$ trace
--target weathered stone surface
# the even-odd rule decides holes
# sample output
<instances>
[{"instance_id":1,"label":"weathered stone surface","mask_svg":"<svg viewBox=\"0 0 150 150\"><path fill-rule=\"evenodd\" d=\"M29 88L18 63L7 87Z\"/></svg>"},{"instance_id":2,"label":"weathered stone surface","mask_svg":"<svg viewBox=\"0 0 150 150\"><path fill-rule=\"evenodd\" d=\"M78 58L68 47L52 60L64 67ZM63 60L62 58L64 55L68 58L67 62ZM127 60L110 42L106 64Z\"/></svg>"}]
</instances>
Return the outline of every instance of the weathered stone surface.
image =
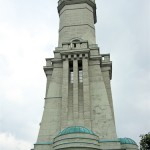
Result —
<instances>
[{"instance_id":1,"label":"weathered stone surface","mask_svg":"<svg viewBox=\"0 0 150 150\"><path fill-rule=\"evenodd\" d=\"M124 149L128 150L133 149L137 149L137 145L122 144L117 137L115 123L113 104L110 81L112 77L112 64L109 54L100 54L99 48L96 43L95 30L94 24L96 21L96 9L95 0L59 0L58 12L60 16L59 35L59 43L54 52L54 58L47 58L44 70L47 78L46 91L44 110L37 142L34 147L34 150L106 150L119 150ZM83 126L88 128L88 131L92 129L92 134L85 132L79 132L78 130L73 133L59 134L60 131L71 126Z\"/></svg>"},{"instance_id":2,"label":"weathered stone surface","mask_svg":"<svg viewBox=\"0 0 150 150\"><path fill-rule=\"evenodd\" d=\"M74 37L80 38L84 40L89 40L87 41L91 44L95 44L96 43L95 36L95 30L93 16L93 9L88 4L84 3L81 4L69 5L64 6L62 10L60 12L60 17L59 34L59 47L61 47L63 42L70 42Z\"/></svg>"}]
</instances>

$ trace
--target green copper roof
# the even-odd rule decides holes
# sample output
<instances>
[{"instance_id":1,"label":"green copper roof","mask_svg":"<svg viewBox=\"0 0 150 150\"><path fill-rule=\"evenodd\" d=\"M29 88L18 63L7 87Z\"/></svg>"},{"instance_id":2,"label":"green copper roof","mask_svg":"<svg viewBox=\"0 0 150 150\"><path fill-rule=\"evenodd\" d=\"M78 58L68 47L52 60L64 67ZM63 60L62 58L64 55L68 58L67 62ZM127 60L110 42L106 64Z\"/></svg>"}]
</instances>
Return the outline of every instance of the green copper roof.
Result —
<instances>
[{"instance_id":1,"label":"green copper roof","mask_svg":"<svg viewBox=\"0 0 150 150\"><path fill-rule=\"evenodd\" d=\"M65 129L58 134L58 136L63 135L70 134L79 133L88 134L95 135L94 132L84 127L80 126L72 126L70 127L69 127Z\"/></svg>"},{"instance_id":2,"label":"green copper roof","mask_svg":"<svg viewBox=\"0 0 150 150\"><path fill-rule=\"evenodd\" d=\"M129 138L119 138L121 144L128 144L137 145L135 141Z\"/></svg>"},{"instance_id":3,"label":"green copper roof","mask_svg":"<svg viewBox=\"0 0 150 150\"><path fill-rule=\"evenodd\" d=\"M119 139L109 140L99 140L100 143L115 142L120 142L122 144L128 144L137 145L135 141L129 138L117 138Z\"/></svg>"}]
</instances>

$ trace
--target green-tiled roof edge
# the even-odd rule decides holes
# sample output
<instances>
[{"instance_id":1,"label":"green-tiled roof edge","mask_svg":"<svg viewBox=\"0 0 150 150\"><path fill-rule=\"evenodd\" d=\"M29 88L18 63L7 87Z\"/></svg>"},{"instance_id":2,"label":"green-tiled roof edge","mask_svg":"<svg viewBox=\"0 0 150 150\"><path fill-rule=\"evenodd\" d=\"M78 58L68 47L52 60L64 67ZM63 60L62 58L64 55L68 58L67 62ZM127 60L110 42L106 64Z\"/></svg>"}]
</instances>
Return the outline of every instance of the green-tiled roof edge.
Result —
<instances>
[{"instance_id":1,"label":"green-tiled roof edge","mask_svg":"<svg viewBox=\"0 0 150 150\"><path fill-rule=\"evenodd\" d=\"M137 145L137 143L133 140L130 138L119 138L121 144L128 144Z\"/></svg>"},{"instance_id":2,"label":"green-tiled roof edge","mask_svg":"<svg viewBox=\"0 0 150 150\"><path fill-rule=\"evenodd\" d=\"M137 145L135 141L129 138L117 138L119 139L111 140L100 140L97 142L101 143L114 142L120 142L122 144L128 144ZM38 142L33 145L51 145L54 143L52 142Z\"/></svg>"},{"instance_id":3,"label":"green-tiled roof edge","mask_svg":"<svg viewBox=\"0 0 150 150\"><path fill-rule=\"evenodd\" d=\"M88 134L95 135L94 132L82 126L72 126L70 127L69 127L65 129L58 134L58 136L69 134L79 133Z\"/></svg>"},{"instance_id":4,"label":"green-tiled roof edge","mask_svg":"<svg viewBox=\"0 0 150 150\"><path fill-rule=\"evenodd\" d=\"M120 142L120 144L128 144L137 145L135 141L129 138L119 138L115 140L99 140L99 143L103 143L112 142Z\"/></svg>"},{"instance_id":5,"label":"green-tiled roof edge","mask_svg":"<svg viewBox=\"0 0 150 150\"><path fill-rule=\"evenodd\" d=\"M52 145L54 143L52 142L38 142L33 145Z\"/></svg>"},{"instance_id":6,"label":"green-tiled roof edge","mask_svg":"<svg viewBox=\"0 0 150 150\"><path fill-rule=\"evenodd\" d=\"M103 143L112 142L120 142L120 140L118 139L114 139L116 140L99 140L99 143Z\"/></svg>"}]
</instances>

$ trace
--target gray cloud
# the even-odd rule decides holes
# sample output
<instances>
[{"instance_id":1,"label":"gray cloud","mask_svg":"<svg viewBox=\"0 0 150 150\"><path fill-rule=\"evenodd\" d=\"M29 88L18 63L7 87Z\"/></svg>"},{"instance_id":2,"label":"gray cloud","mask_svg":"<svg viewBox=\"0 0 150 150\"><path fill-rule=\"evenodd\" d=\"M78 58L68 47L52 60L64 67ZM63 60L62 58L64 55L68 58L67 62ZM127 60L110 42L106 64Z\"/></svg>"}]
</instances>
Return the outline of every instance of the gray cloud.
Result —
<instances>
[{"instance_id":1,"label":"gray cloud","mask_svg":"<svg viewBox=\"0 0 150 150\"><path fill-rule=\"evenodd\" d=\"M113 75L112 86L114 103L116 118L117 131L119 136L126 136L135 139L138 143L139 139L139 135L144 133L149 132L150 121L148 120L150 111L149 110L150 103L149 100L150 96L148 90L149 92L150 87L149 83L150 79L150 64L149 60L150 56L149 47L150 33L149 22L150 22L148 13L150 5L148 0L142 1L138 1L134 0L130 1L121 1L115 0L113 1L108 0L104 1L98 1L97 3L100 7L100 3L103 4L102 9L103 10L99 9L98 12L100 15L101 22L98 23L97 28L97 38L100 39L100 45L103 53L110 51L113 62Z\"/></svg>"},{"instance_id":2,"label":"gray cloud","mask_svg":"<svg viewBox=\"0 0 150 150\"><path fill-rule=\"evenodd\" d=\"M45 63L45 58L49 57L53 57L53 49L57 46L59 18L57 12L57 1L51 1L47 0L43 2L42 0L24 1L11 1L7 0L3 1L0 1L0 23L0 66L1 70L0 77L0 112L1 110L0 117L0 141L9 139L10 146L12 143L12 150L17 150L17 143L21 141L22 145L18 148L24 150L24 147L33 147L31 146L36 140L40 121L43 109L45 88L45 76L42 67ZM149 93L150 85L148 84L150 80L150 70L149 61L150 55L149 48L150 32L149 0L104 0L97 0L97 10L98 22L96 26L97 42L101 49L101 53L111 53L111 58L113 62L113 72L112 87L116 119L116 124L118 133L118 137L130 137L139 142L139 135L144 133L149 132L150 121L149 120L150 108L149 110L150 103L149 101L150 97ZM10 149L10 147L4 147L5 143L0 146L4 150Z\"/></svg>"}]
</instances>

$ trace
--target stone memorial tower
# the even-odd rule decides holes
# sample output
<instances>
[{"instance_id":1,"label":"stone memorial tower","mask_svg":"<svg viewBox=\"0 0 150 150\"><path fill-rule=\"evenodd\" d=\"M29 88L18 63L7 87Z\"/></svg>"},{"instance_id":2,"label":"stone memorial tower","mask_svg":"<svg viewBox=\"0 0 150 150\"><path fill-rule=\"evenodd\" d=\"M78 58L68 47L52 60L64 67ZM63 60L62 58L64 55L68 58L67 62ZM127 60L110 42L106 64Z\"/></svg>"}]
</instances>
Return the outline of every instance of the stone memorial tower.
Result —
<instances>
[{"instance_id":1,"label":"stone memorial tower","mask_svg":"<svg viewBox=\"0 0 150 150\"><path fill-rule=\"evenodd\" d=\"M136 144L132 139L126 138L118 138L116 132L113 104L111 90L110 81L112 77L112 64L109 54L101 54L98 46L96 43L95 28L95 24L97 21L95 0L59 0L58 5L58 11L60 19L59 30L59 36L58 47L55 48L54 54L54 58L46 58L46 65L44 69L47 79L45 102L44 110L37 141L34 146L34 150L106 150L111 149L118 150L122 149L127 150L134 149L138 149Z\"/></svg>"}]
</instances>

